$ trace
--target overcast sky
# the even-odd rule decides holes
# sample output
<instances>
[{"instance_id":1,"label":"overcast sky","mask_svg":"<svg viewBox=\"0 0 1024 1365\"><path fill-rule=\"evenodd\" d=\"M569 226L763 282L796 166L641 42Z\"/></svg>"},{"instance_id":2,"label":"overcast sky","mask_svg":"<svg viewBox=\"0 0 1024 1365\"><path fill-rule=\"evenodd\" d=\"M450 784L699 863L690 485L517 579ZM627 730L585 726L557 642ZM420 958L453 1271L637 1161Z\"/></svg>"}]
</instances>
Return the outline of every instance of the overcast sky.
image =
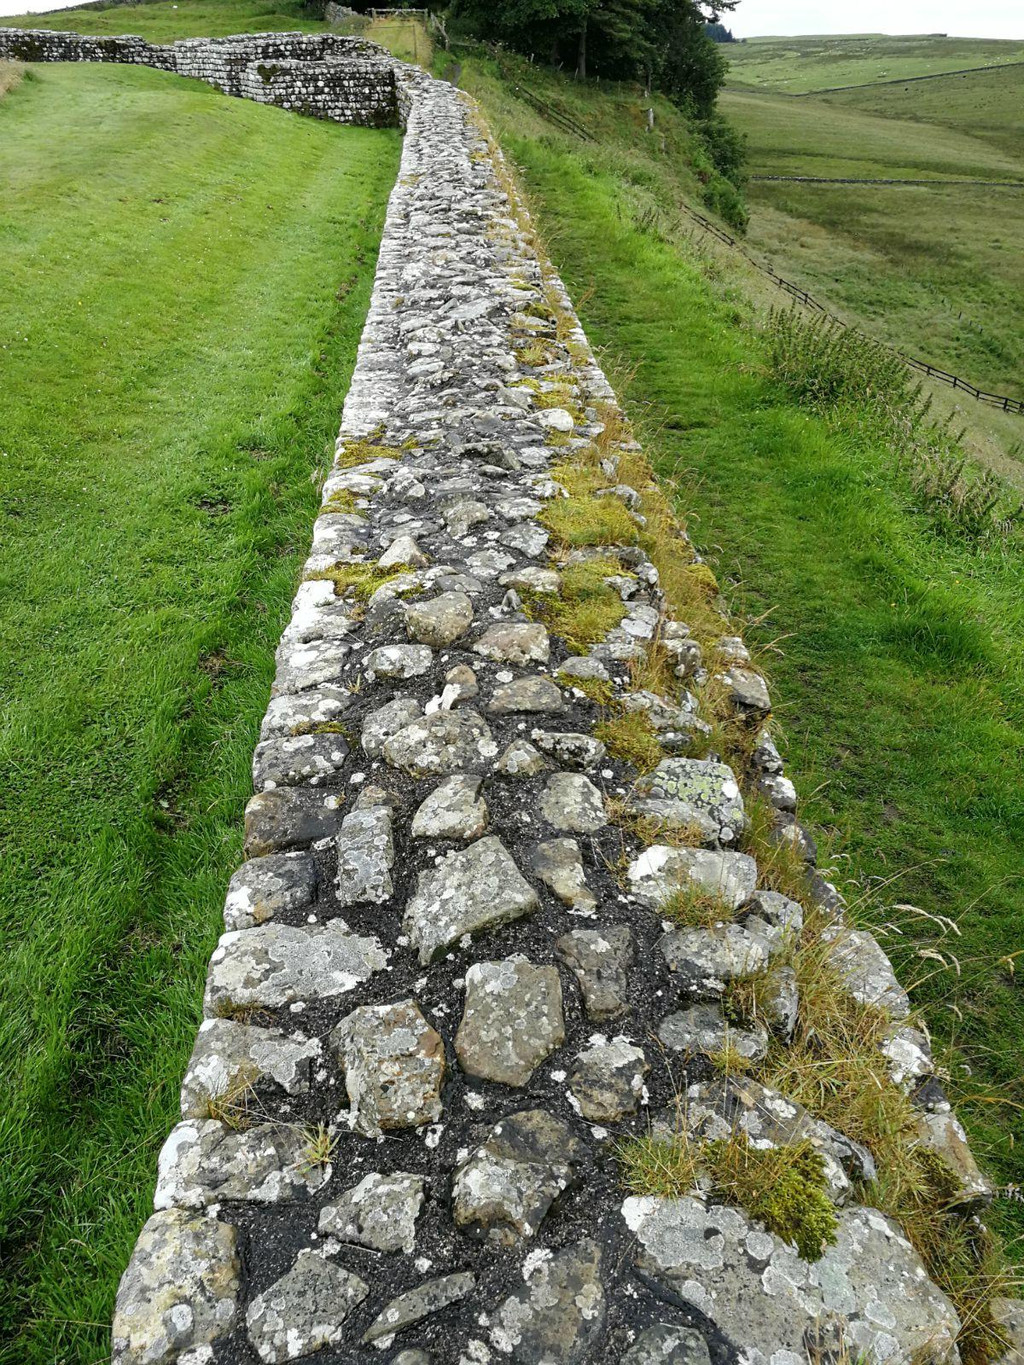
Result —
<instances>
[{"instance_id":1,"label":"overcast sky","mask_svg":"<svg viewBox=\"0 0 1024 1365\"><path fill-rule=\"evenodd\" d=\"M1024 0L988 0L981 10L964 10L962 0L857 0L856 4L838 0L742 0L737 9L724 20L738 36L859 32L882 32L900 34L943 32L955 35L1024 39ZM58 0L0 0L0 16L58 8ZM129 14L124 27L131 32Z\"/></svg>"}]
</instances>

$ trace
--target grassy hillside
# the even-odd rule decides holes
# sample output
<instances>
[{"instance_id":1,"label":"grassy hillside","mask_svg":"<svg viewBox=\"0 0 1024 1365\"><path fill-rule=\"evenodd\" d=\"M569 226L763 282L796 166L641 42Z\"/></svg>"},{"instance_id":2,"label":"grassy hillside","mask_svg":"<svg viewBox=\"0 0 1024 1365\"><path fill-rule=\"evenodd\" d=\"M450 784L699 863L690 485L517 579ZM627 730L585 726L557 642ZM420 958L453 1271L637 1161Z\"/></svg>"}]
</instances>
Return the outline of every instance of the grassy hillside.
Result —
<instances>
[{"instance_id":1,"label":"grassy hillside","mask_svg":"<svg viewBox=\"0 0 1024 1365\"><path fill-rule=\"evenodd\" d=\"M1019 1064L1023 1017L1014 969L1024 908L1019 849L1024 830L1024 581L1020 548L971 540L937 520L901 470L869 404L832 418L797 401L769 372L763 322L768 300L755 272L698 240L676 207L689 175L679 156L685 140L669 107L657 105L658 138L642 132L642 97L621 92L614 112L604 93L537 73L516 73L542 100L559 102L596 136L588 143L562 135L516 98L485 63L466 63L463 81L482 98L506 146L521 166L543 232L594 340L601 345L663 474L679 483L678 503L696 540L713 557L734 607L756 620L750 632L772 677L805 816L828 835L826 856L857 902L857 913L882 933L949 1056L951 1079L979 1152L1000 1180L1020 1175L1012 1141L1024 1139L1024 1101ZM959 932L937 940L935 925L893 901L957 919ZM1018 1206L1006 1201L994 1215L1010 1231L1022 1229ZM956 954L945 966L919 953Z\"/></svg>"},{"instance_id":2,"label":"grassy hillside","mask_svg":"<svg viewBox=\"0 0 1024 1365\"><path fill-rule=\"evenodd\" d=\"M832 87L934 75L966 68L992 66L1024 61L1024 42L924 35L905 36L868 34L800 37L763 37L728 46L730 84L795 94Z\"/></svg>"},{"instance_id":3,"label":"grassy hillside","mask_svg":"<svg viewBox=\"0 0 1024 1365\"><path fill-rule=\"evenodd\" d=\"M0 629L4 643L4 701L0 731L0 934L0 1094L0 1237L0 1359L15 1365L104 1359L114 1289L151 1200L157 1149L176 1116L178 1084L195 1036L207 958L216 940L225 885L241 854L242 810L251 789L249 766L272 675L273 659L317 504L313 475L327 467L367 302L384 203L397 169L399 135L338 128L223 96L206 87L142 68L44 65L0 103L0 239L5 257L0 326L3 362Z\"/></svg>"},{"instance_id":4,"label":"grassy hillside","mask_svg":"<svg viewBox=\"0 0 1024 1365\"><path fill-rule=\"evenodd\" d=\"M325 25L311 17L299 0L177 0L161 0L160 3L117 6L104 10L62 10L55 13L0 17L0 26L22 27L103 35L137 34L154 43L192 36L224 36L237 33L275 31L321 31Z\"/></svg>"},{"instance_id":5,"label":"grassy hillside","mask_svg":"<svg viewBox=\"0 0 1024 1365\"><path fill-rule=\"evenodd\" d=\"M1024 341L1020 326L1020 261L1024 246L1024 190L979 184L919 186L778 182L757 177L800 176L904 180L1024 181L1024 137L1020 136L1024 89L1024 65L978 78L953 77L796 100L783 95L728 91L721 108L747 135L751 174L749 242L781 274L795 281L848 320L862 322L876 335L990 391L1024 397ZM975 410L966 419L982 427L1005 462L1023 451L1021 424ZM974 82L980 79L990 93L987 102L978 99Z\"/></svg>"}]
</instances>

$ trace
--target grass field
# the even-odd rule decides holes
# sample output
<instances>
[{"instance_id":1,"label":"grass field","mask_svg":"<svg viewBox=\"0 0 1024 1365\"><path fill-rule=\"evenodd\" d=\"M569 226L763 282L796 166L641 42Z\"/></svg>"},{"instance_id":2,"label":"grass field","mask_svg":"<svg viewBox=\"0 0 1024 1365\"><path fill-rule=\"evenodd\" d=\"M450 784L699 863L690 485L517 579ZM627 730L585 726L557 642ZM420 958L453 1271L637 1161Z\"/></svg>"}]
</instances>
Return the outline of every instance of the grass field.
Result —
<instances>
[{"instance_id":1,"label":"grass field","mask_svg":"<svg viewBox=\"0 0 1024 1365\"><path fill-rule=\"evenodd\" d=\"M397 169L399 135L339 128L222 96L207 87L141 68L43 65L0 103L0 234L5 268L0 317L3 374L0 623L5 653L0 753L0 901L4 950L0 971L0 1147L8 1155L0 1168L0 1359L13 1365L83 1364L104 1359L114 1288L151 1201L157 1149L176 1116L177 1086L195 1036L207 959L216 939L226 881L241 855L242 811L251 789L249 766L272 675L273 659L318 500L312 476L327 467L368 298L384 203Z\"/></svg>"},{"instance_id":2,"label":"grass field","mask_svg":"<svg viewBox=\"0 0 1024 1365\"><path fill-rule=\"evenodd\" d=\"M0 26L35 28L103 35L137 34L151 41L158 42L193 36L224 36L237 33L283 31L323 31L323 23L313 18L299 0L177 0L162 0L155 4L143 3L130 6L114 6L105 10L62 10L55 13L0 17Z\"/></svg>"},{"instance_id":3,"label":"grass field","mask_svg":"<svg viewBox=\"0 0 1024 1365\"><path fill-rule=\"evenodd\" d=\"M1024 397L1024 339L1020 324L1020 261L1024 246L1024 190L973 184L928 186L817 184L757 180L758 176L805 176L862 179L1024 181L1024 65L995 72L855 90L801 100L771 93L729 90L722 97L722 109L747 135L750 173L748 241L756 254L846 319L867 326L874 334L989 391ZM1024 432L1019 421L981 411L967 402L965 418L997 452L994 462L1013 477L1008 461L1024 454Z\"/></svg>"},{"instance_id":4,"label":"grass field","mask_svg":"<svg viewBox=\"0 0 1024 1365\"><path fill-rule=\"evenodd\" d=\"M869 34L855 35L792 37L760 37L726 47L730 66L729 84L793 94L842 86L933 75L963 69L1024 61L1024 42L929 35L906 36Z\"/></svg>"},{"instance_id":5,"label":"grass field","mask_svg":"<svg viewBox=\"0 0 1024 1365\"><path fill-rule=\"evenodd\" d=\"M673 139L671 110L657 109L666 142L660 145L622 114L612 119L601 95L536 74L542 98L557 98L600 137L585 146L544 127L480 63L469 63L463 78L484 100L506 146L523 168L542 230L594 340L603 347L663 474L681 480L679 503L695 539L713 557L734 607L759 621L747 633L764 649L805 814L827 836L838 874L854 893L895 874L896 881L858 911L881 931L939 1038L951 1046L952 1083L980 1155L1003 1182L1020 1178L1014 1143L1024 1138L1024 1100L1019 1067L1023 1014L1011 956L1021 950L1024 726L1024 582L1020 553L942 536L896 470L886 445L863 437L858 420L836 426L791 400L767 378L761 333L762 301L751 302L750 277L729 257L707 251L673 212L685 185ZM892 900L957 918L962 935L938 946L958 955L962 974L916 954L936 946L932 926L908 913L890 914ZM1018 1205L1000 1201L994 1215L1012 1237L1024 1229ZM899 919L901 935L885 928Z\"/></svg>"}]
</instances>

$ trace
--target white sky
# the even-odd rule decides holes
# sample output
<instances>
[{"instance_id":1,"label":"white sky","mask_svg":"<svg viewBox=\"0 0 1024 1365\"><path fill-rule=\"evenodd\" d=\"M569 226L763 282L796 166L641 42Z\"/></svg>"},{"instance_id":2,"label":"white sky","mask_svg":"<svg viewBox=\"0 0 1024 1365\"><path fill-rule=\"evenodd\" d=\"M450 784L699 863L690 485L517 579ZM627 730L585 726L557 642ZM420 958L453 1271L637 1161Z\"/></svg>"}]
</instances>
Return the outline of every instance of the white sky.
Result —
<instances>
[{"instance_id":1,"label":"white sky","mask_svg":"<svg viewBox=\"0 0 1024 1365\"><path fill-rule=\"evenodd\" d=\"M964 11L962 0L862 0L851 6L847 0L742 0L735 12L722 18L738 37L777 34L863 33L878 32L897 34L944 32L954 35L1024 40L1024 3L1020 0L987 0L980 10ZM12 15L59 8L58 0L0 0L0 15ZM125 16L125 30L131 32L130 14Z\"/></svg>"}]
</instances>

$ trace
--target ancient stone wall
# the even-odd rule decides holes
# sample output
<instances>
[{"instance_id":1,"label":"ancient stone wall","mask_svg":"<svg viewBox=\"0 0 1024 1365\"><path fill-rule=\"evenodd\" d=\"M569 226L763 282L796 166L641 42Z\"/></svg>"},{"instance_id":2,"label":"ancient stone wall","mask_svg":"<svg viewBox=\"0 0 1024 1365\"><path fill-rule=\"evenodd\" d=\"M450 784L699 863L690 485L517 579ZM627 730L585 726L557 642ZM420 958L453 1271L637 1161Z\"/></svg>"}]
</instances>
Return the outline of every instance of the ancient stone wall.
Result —
<instances>
[{"instance_id":1,"label":"ancient stone wall","mask_svg":"<svg viewBox=\"0 0 1024 1365\"><path fill-rule=\"evenodd\" d=\"M944 1165L951 1217L970 1219L989 1194L933 1074L928 1038L910 1022L910 1003L876 940L848 924L842 898L821 875L771 732L768 688L710 600L681 620L662 588L671 573L706 590L710 577L683 532L656 518L658 489L637 476L639 451L472 102L449 86L390 62L408 127L358 361L254 761L243 866L232 876L177 1124L160 1154L155 1203L119 1288L112 1340L115 1363L391 1362L395 1365L796 1365L809 1360L955 1363L958 1316L897 1224L867 1203L874 1153L755 1076L766 1055L785 1054L804 1014L798 955L809 942L844 1000L876 1021L881 1073L913 1100L918 1142ZM762 1150L809 1152L825 1235L797 1245L718 1192L700 1163L709 1141L731 1138ZM620 1143L652 1134L695 1156L695 1177L673 1196L624 1190ZM802 868L799 899L770 887L773 848ZM744 832L758 801L772 818L758 846Z\"/></svg>"},{"instance_id":2,"label":"ancient stone wall","mask_svg":"<svg viewBox=\"0 0 1024 1365\"><path fill-rule=\"evenodd\" d=\"M382 48L361 39L324 33L266 33L214 39L187 39L168 44L150 44L138 36L92 37L71 33L0 28L0 58L40 62L108 62L149 66L209 83L227 94L341 123L375 127L398 125L400 115L393 65Z\"/></svg>"}]
</instances>

